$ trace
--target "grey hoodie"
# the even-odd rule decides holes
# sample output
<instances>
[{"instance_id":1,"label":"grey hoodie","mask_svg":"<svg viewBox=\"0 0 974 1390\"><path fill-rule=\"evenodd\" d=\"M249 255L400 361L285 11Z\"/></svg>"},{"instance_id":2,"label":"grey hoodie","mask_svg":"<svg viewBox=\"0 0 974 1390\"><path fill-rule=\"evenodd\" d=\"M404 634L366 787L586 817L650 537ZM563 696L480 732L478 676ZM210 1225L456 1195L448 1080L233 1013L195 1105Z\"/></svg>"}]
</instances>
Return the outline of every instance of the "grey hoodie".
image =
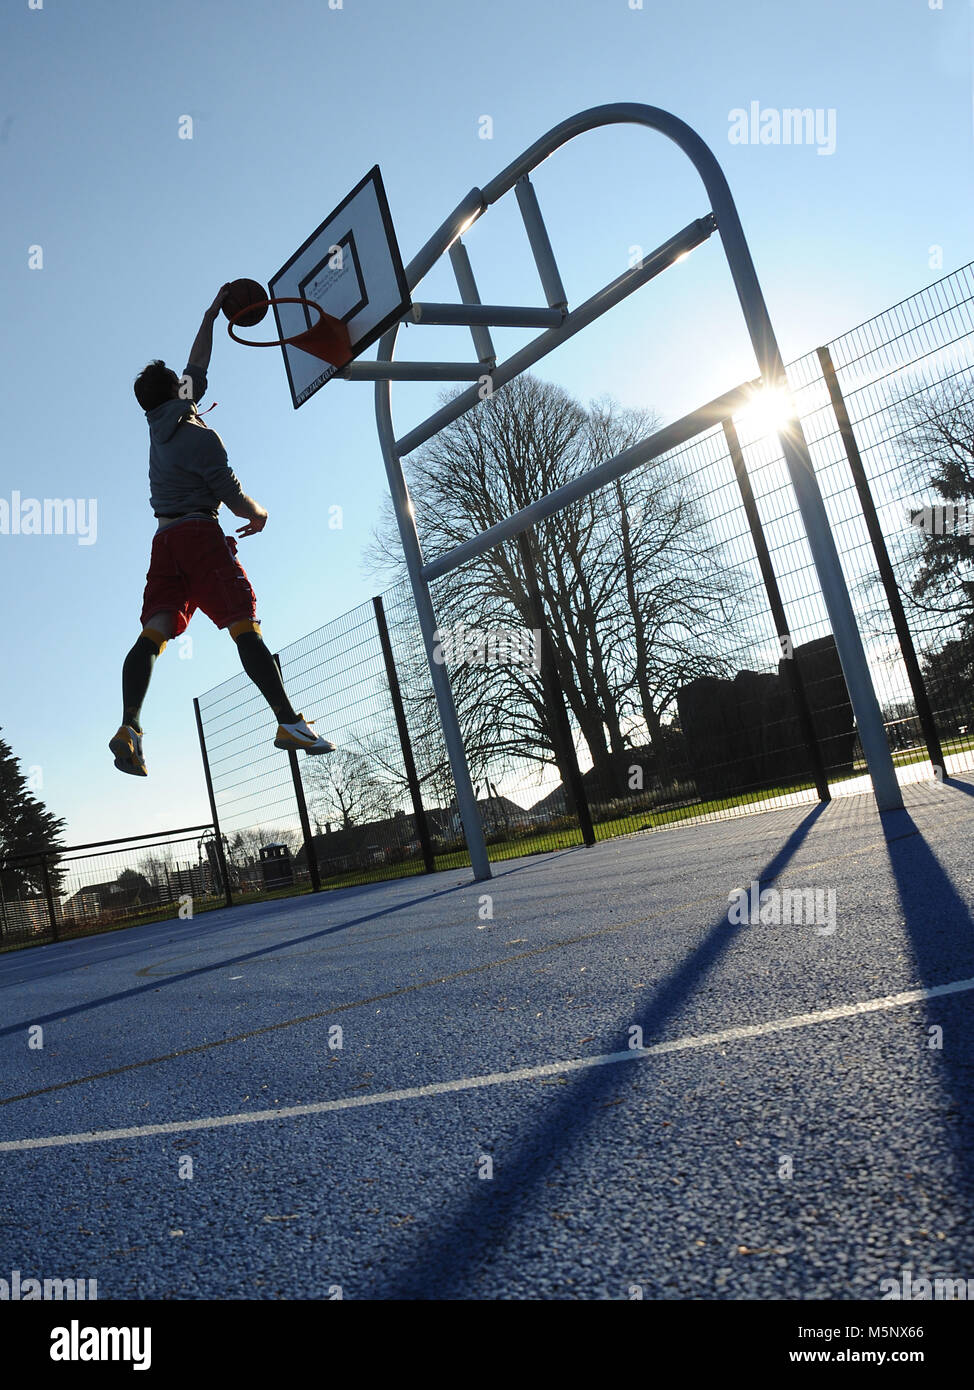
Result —
<instances>
[{"instance_id":1,"label":"grey hoodie","mask_svg":"<svg viewBox=\"0 0 974 1390\"><path fill-rule=\"evenodd\" d=\"M211 516L215 521L221 503L237 505L244 496L240 483L227 462L227 454L220 436L199 418L195 399L172 399L146 412L150 438L149 470L150 504L156 517L172 517L188 514ZM198 400L205 392L206 376L199 368L188 366L184 375L192 380L195 395Z\"/></svg>"}]
</instances>

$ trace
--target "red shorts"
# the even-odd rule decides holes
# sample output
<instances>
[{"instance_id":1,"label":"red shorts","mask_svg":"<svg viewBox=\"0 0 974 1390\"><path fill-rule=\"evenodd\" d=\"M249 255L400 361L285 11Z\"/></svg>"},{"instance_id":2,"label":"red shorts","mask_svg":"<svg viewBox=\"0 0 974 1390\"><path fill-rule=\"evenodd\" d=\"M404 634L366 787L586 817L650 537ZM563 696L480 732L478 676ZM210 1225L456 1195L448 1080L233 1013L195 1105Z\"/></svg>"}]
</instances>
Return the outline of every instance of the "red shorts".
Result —
<instances>
[{"instance_id":1,"label":"red shorts","mask_svg":"<svg viewBox=\"0 0 974 1390\"><path fill-rule=\"evenodd\" d=\"M154 536L140 622L144 625L156 613L169 612L172 616L174 638L184 631L198 608L219 628L226 628L236 621L256 618L256 597L246 574L236 557L237 539L224 533L218 521L188 520L166 528Z\"/></svg>"}]
</instances>

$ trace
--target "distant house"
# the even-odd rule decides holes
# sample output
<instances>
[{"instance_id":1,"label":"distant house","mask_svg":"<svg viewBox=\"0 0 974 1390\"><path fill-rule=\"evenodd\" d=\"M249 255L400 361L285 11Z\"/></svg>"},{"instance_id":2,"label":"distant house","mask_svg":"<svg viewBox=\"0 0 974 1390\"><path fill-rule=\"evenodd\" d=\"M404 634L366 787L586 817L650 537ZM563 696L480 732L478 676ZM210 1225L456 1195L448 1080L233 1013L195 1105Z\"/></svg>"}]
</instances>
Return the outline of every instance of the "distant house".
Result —
<instances>
[{"instance_id":1,"label":"distant house","mask_svg":"<svg viewBox=\"0 0 974 1390\"><path fill-rule=\"evenodd\" d=\"M62 911L66 920L87 921L118 911L126 911L134 907L154 904L164 899L164 895L141 875L137 875L121 884L116 880L86 886L78 890L65 901Z\"/></svg>"},{"instance_id":2,"label":"distant house","mask_svg":"<svg viewBox=\"0 0 974 1390\"><path fill-rule=\"evenodd\" d=\"M503 832L520 831L533 827L536 822L532 813L504 796L492 795L488 798L478 799L477 805L486 836Z\"/></svg>"},{"instance_id":3,"label":"distant house","mask_svg":"<svg viewBox=\"0 0 974 1390\"><path fill-rule=\"evenodd\" d=\"M313 836L314 854L320 871L324 875L335 874L411 857L421 852L415 828L415 817L402 812L390 818L361 825L353 825ZM292 861L299 873L308 873L306 849L303 843Z\"/></svg>"},{"instance_id":4,"label":"distant house","mask_svg":"<svg viewBox=\"0 0 974 1390\"><path fill-rule=\"evenodd\" d=\"M563 784L559 784L556 788L535 803L530 809L531 813L539 823L543 823L554 818L569 814L569 810L567 794Z\"/></svg>"},{"instance_id":5,"label":"distant house","mask_svg":"<svg viewBox=\"0 0 974 1390\"><path fill-rule=\"evenodd\" d=\"M330 875L421 856L422 850L414 814L399 810L392 817L360 825L353 825L315 835L313 841L315 855L321 874ZM534 821L523 808L506 798L493 796L477 802L487 836L532 825ZM462 826L455 802L449 806L427 808L425 814L430 836L434 847L457 840L462 836ZM303 844L294 857L294 864L299 873L307 873L307 855Z\"/></svg>"},{"instance_id":6,"label":"distant house","mask_svg":"<svg viewBox=\"0 0 974 1390\"><path fill-rule=\"evenodd\" d=\"M621 794L625 795L622 789L637 790L630 781L633 769L638 767L642 772L638 790L649 789L659 785L656 756L652 747L636 746L611 757L617 789L615 793L607 787L600 771L593 766L580 775L590 806L595 806ZM563 816L575 814L564 784L561 783L531 806L529 813L535 817L538 824L544 824Z\"/></svg>"}]
</instances>

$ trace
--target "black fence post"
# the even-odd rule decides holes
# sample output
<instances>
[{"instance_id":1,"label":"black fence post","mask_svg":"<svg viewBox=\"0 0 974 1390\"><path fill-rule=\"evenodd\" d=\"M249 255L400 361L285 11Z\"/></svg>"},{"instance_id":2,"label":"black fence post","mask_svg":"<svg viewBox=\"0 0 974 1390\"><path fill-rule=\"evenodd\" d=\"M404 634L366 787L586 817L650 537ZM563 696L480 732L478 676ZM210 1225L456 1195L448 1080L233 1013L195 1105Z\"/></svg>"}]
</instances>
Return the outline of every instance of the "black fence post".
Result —
<instances>
[{"instance_id":1,"label":"black fence post","mask_svg":"<svg viewBox=\"0 0 974 1390\"><path fill-rule=\"evenodd\" d=\"M803 741L807 752L820 802L830 802L831 796L820 745L817 737L804 683L794 650L782 599L748 475L736 427L731 418L723 420L723 428L776 630L781 644L782 654Z\"/></svg>"},{"instance_id":2,"label":"black fence post","mask_svg":"<svg viewBox=\"0 0 974 1390\"><path fill-rule=\"evenodd\" d=\"M301 825L312 888L316 892L321 890L320 874L310 824L302 780L298 763L297 752L293 749L288 749L288 756L294 791ZM275 653L273 659L283 677L279 653Z\"/></svg>"},{"instance_id":3,"label":"black fence post","mask_svg":"<svg viewBox=\"0 0 974 1390\"><path fill-rule=\"evenodd\" d=\"M403 757L404 768L413 808L415 821L426 872L431 873L435 871L435 859L416 768L396 669L381 596L374 596L372 600L380 643Z\"/></svg>"},{"instance_id":4,"label":"black fence post","mask_svg":"<svg viewBox=\"0 0 974 1390\"><path fill-rule=\"evenodd\" d=\"M579 767L562 688L558 675L556 657L545 616L533 556L529 531L522 531L516 538L524 576L531 625L539 634L541 677L549 719L549 730L559 764L566 776L566 789L572 801L585 846L591 846L597 843L585 786Z\"/></svg>"},{"instance_id":5,"label":"black fence post","mask_svg":"<svg viewBox=\"0 0 974 1390\"><path fill-rule=\"evenodd\" d=\"M224 851L222 834L219 822L200 709L198 697L193 701L207 790L211 812L212 821L215 832L216 853L223 880L226 904L229 908L233 903L229 873Z\"/></svg>"},{"instance_id":6,"label":"black fence post","mask_svg":"<svg viewBox=\"0 0 974 1390\"><path fill-rule=\"evenodd\" d=\"M40 854L40 862L45 894L51 927L52 937L55 942L59 941L59 935L56 906L51 881L47 854Z\"/></svg>"},{"instance_id":7,"label":"black fence post","mask_svg":"<svg viewBox=\"0 0 974 1390\"><path fill-rule=\"evenodd\" d=\"M875 506L852 425L828 346L819 348L817 352L866 525L913 695L919 721L934 769L940 768L942 780L946 780L947 772L939 736L909 625L902 603L885 539Z\"/></svg>"}]
</instances>

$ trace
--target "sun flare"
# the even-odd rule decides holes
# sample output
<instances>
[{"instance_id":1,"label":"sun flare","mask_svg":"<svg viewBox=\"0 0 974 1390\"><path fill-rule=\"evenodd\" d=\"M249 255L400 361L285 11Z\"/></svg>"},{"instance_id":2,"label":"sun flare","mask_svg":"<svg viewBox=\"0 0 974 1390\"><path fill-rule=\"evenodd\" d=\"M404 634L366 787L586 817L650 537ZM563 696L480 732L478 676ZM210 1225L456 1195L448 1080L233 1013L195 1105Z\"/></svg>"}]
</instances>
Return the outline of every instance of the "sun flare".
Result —
<instances>
[{"instance_id":1,"label":"sun flare","mask_svg":"<svg viewBox=\"0 0 974 1390\"><path fill-rule=\"evenodd\" d=\"M774 433L780 434L786 430L795 417L796 413L790 392L785 387L775 386L770 387L762 386L755 389L749 401L738 414L737 418L758 438Z\"/></svg>"}]
</instances>

